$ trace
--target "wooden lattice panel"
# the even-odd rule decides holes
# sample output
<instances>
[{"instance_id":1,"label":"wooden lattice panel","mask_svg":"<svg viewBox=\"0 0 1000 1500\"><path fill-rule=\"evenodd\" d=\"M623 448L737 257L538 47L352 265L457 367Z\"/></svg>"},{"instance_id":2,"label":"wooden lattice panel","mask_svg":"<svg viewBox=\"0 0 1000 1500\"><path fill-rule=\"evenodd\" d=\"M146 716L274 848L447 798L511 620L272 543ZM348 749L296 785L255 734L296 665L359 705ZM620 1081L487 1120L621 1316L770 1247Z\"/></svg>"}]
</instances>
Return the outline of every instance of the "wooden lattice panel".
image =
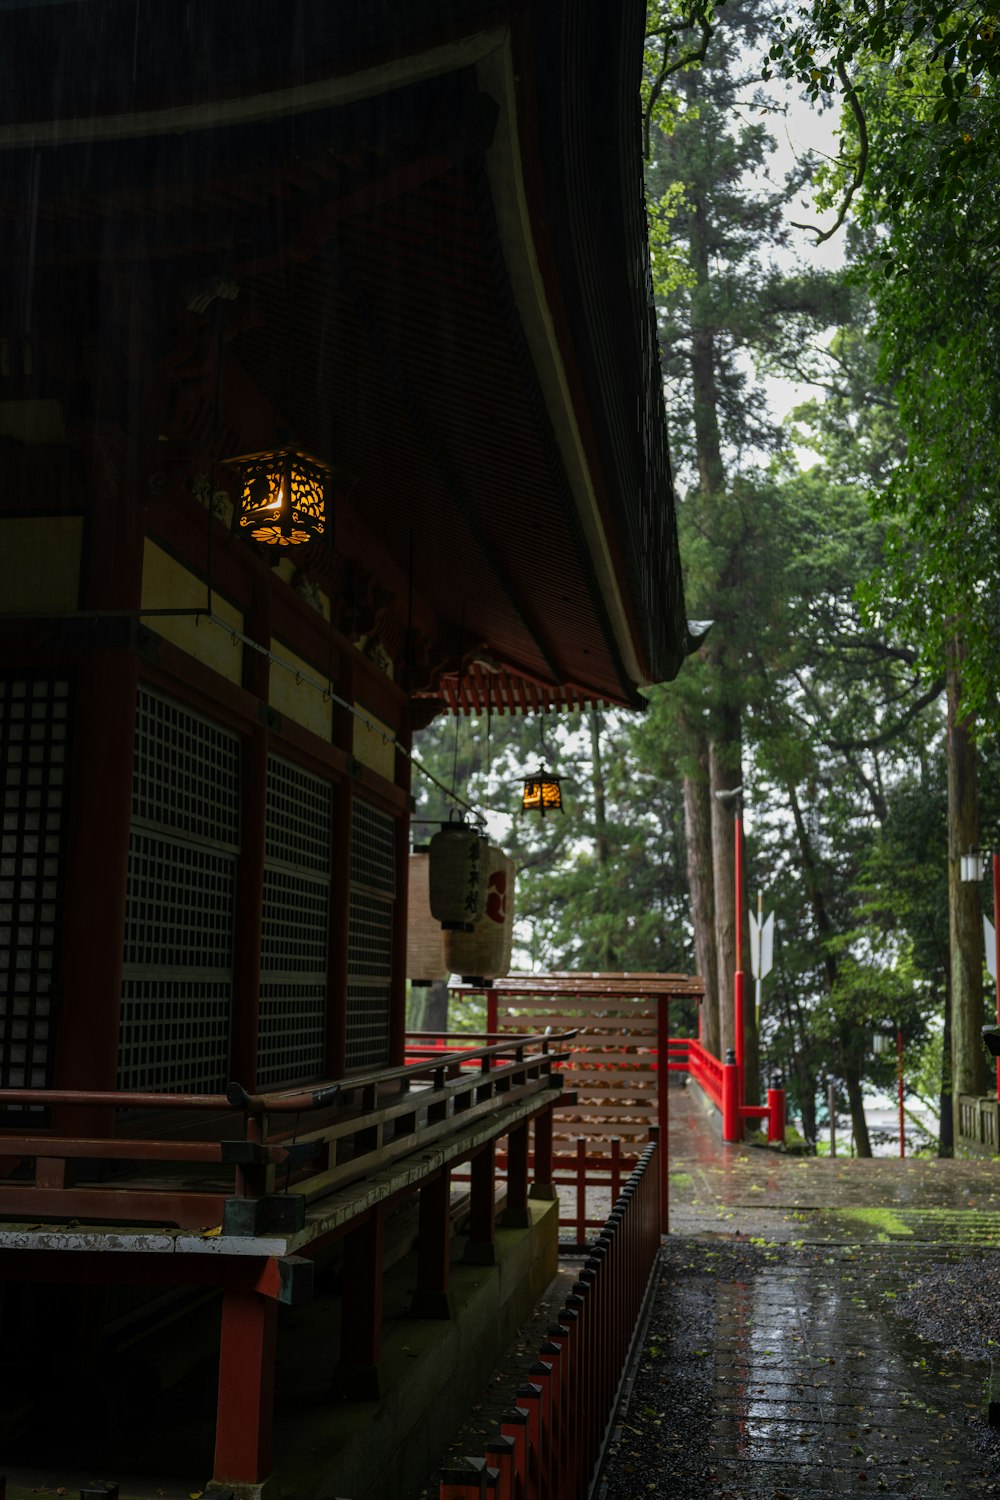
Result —
<instances>
[{"instance_id":1,"label":"wooden lattice panel","mask_svg":"<svg viewBox=\"0 0 1000 1500\"><path fill-rule=\"evenodd\" d=\"M513 976L496 987L496 1030L501 1033L513 1032L537 1034L549 1028L556 1034L577 1030L577 1039L566 1048L572 1055L564 1066L566 1090L576 1093L577 1105L557 1110L554 1116L554 1148L559 1155L572 1153L578 1136L587 1137L589 1154L608 1155L612 1138L618 1137L627 1156L635 1155L648 1139L649 1127L657 1122L658 1075L657 1028L661 1001L701 996L701 980L681 975L554 975L537 978Z\"/></svg>"}]
</instances>

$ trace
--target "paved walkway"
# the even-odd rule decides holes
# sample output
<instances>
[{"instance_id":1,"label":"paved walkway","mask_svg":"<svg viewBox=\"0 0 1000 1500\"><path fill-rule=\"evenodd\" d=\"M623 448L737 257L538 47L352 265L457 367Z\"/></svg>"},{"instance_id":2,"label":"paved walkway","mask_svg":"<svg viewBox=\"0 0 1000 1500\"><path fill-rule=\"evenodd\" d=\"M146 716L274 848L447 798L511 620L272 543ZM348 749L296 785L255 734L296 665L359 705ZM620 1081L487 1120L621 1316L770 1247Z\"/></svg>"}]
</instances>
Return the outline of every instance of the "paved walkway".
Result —
<instances>
[{"instance_id":1,"label":"paved walkway","mask_svg":"<svg viewBox=\"0 0 1000 1500\"><path fill-rule=\"evenodd\" d=\"M753 1148L721 1147L718 1118L694 1086L672 1092L671 1163L671 1232L649 1327L617 1425L598 1494L609 1500L654 1496L680 1500L809 1500L890 1493L919 1500L1000 1495L1000 1447L985 1420L989 1345L1000 1347L999 1167L989 1163L795 1158Z\"/></svg>"}]
</instances>

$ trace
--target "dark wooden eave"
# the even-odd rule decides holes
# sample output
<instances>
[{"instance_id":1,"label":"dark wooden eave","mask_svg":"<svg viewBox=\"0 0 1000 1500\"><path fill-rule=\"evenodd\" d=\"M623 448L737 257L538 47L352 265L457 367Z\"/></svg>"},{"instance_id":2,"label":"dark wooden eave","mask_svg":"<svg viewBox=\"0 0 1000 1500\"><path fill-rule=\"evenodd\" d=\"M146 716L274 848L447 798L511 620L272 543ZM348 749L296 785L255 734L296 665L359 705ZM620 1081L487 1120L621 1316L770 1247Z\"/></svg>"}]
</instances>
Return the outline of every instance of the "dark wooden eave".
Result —
<instances>
[{"instance_id":1,"label":"dark wooden eave","mask_svg":"<svg viewBox=\"0 0 1000 1500\"><path fill-rule=\"evenodd\" d=\"M154 8L138 39L112 4L85 0L14 11L10 24L11 107L0 135L0 210L8 291L0 324L31 327L44 354L36 384L65 403L70 425L114 417L144 446L160 443L203 470L212 453L257 450L285 429L345 475L338 489L337 550L376 565L397 616L423 635L437 669L413 688L452 707L529 709L601 701L638 704L640 687L676 674L687 645L645 247L637 108L643 8L639 1L550 0L544 5L455 3L314 5L305 0L253 0L235 13L204 1L185 7L186 30L172 6ZM218 276L239 291L192 312L191 290ZM217 348L224 348L220 408L216 410ZM92 409L95 371L106 409Z\"/></svg>"}]
</instances>

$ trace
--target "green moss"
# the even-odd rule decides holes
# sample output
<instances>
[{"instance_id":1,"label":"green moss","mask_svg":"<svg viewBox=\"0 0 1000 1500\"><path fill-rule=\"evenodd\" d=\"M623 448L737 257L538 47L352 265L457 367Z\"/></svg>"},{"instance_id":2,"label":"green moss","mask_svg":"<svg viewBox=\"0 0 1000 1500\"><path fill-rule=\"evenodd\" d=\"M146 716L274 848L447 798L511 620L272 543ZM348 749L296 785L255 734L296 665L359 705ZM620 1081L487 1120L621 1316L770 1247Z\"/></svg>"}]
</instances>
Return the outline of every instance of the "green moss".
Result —
<instances>
[{"instance_id":1,"label":"green moss","mask_svg":"<svg viewBox=\"0 0 1000 1500\"><path fill-rule=\"evenodd\" d=\"M891 1237L911 1237L913 1230L892 1210L885 1207L859 1207L857 1208L838 1208L831 1211L835 1216L864 1225L877 1231L879 1240L887 1240Z\"/></svg>"},{"instance_id":2,"label":"green moss","mask_svg":"<svg viewBox=\"0 0 1000 1500\"><path fill-rule=\"evenodd\" d=\"M668 1180L670 1185L679 1188L692 1186L695 1178L689 1173L679 1172L669 1174Z\"/></svg>"}]
</instances>

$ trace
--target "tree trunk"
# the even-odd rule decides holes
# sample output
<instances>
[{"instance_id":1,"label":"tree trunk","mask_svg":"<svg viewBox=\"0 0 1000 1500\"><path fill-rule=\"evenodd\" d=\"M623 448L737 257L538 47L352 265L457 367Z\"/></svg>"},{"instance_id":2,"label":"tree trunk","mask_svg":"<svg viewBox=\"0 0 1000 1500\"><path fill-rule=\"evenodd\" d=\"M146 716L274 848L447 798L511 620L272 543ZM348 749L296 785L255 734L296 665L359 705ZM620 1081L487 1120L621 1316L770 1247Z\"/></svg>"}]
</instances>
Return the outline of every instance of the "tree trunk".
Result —
<instances>
[{"instance_id":1,"label":"tree trunk","mask_svg":"<svg viewBox=\"0 0 1000 1500\"><path fill-rule=\"evenodd\" d=\"M845 1028L841 1030L841 1050L843 1074L847 1090L854 1139L858 1157L868 1158L872 1157L872 1151L865 1113L860 1073L849 1044L849 1034Z\"/></svg>"},{"instance_id":2,"label":"tree trunk","mask_svg":"<svg viewBox=\"0 0 1000 1500\"><path fill-rule=\"evenodd\" d=\"M423 1029L433 1032L448 1032L449 996L448 980L437 978L426 992L423 1020Z\"/></svg>"},{"instance_id":3,"label":"tree trunk","mask_svg":"<svg viewBox=\"0 0 1000 1500\"><path fill-rule=\"evenodd\" d=\"M962 643L956 639L950 644L947 680L947 750L949 849L948 874L951 996L951 1068L954 1138L959 1136L959 1100L961 1095L980 1095L986 1092L987 1072L980 1031L984 1016L982 955L981 895L977 885L960 881L960 856L978 846L979 837L974 728L970 719L961 713L961 675Z\"/></svg>"},{"instance_id":4,"label":"tree trunk","mask_svg":"<svg viewBox=\"0 0 1000 1500\"><path fill-rule=\"evenodd\" d=\"M702 1009L702 1043L712 1055L721 1059L719 989L715 929L715 920L712 866L712 826L710 792L708 776L708 748L704 735L698 735L695 752L699 772L685 777L683 784L687 873L691 902L697 968L704 982L705 994Z\"/></svg>"}]
</instances>

